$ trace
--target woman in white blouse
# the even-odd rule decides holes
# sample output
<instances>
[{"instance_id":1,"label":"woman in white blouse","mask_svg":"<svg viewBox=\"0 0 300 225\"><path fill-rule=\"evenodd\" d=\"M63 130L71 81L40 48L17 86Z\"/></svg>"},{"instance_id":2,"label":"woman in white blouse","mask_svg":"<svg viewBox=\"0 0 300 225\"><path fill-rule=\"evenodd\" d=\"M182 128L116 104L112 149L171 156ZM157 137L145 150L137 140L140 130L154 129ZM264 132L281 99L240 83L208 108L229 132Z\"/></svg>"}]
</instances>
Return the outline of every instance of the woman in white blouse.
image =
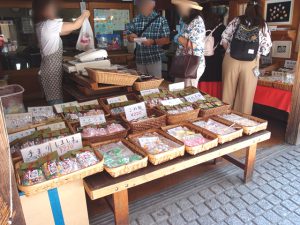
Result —
<instances>
[{"instance_id":1,"label":"woman in white blouse","mask_svg":"<svg viewBox=\"0 0 300 225\"><path fill-rule=\"evenodd\" d=\"M252 113L253 104L258 78L259 61L260 55L268 55L272 46L270 31L262 15L262 6L260 0L249 0L244 16L237 17L232 21L231 21L222 35L222 45L226 50L226 54L223 63L223 101L229 104L237 111L248 114Z\"/></svg>"},{"instance_id":2,"label":"woman in white blouse","mask_svg":"<svg viewBox=\"0 0 300 225\"><path fill-rule=\"evenodd\" d=\"M63 70L62 66L63 60L63 50L62 41L60 37L61 36L67 35L81 27L85 19L90 16L90 11L84 11L80 17L74 22L66 23L57 19L57 15L58 7L56 0L33 0L32 4L33 14L33 20L35 24L36 28L36 32L40 47L41 51L42 59L40 70L40 78L41 82L45 95L47 101L49 105L63 103L62 78Z\"/></svg>"}]
</instances>

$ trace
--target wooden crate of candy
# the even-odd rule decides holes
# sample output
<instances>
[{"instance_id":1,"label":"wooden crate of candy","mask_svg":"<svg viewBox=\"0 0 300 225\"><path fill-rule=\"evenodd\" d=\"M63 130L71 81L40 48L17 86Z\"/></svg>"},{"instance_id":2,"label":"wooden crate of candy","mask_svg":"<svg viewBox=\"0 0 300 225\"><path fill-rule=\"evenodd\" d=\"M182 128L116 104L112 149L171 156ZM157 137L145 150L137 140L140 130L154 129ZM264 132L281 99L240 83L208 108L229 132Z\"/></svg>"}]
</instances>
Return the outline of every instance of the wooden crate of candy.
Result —
<instances>
[{"instance_id":1,"label":"wooden crate of candy","mask_svg":"<svg viewBox=\"0 0 300 225\"><path fill-rule=\"evenodd\" d=\"M67 136L71 134L70 128L66 128L58 130L52 131L49 127L48 129L35 131L27 136L20 138L15 139L15 140L10 143L10 148L12 155L13 161L20 161L22 158L21 154L21 150L35 145L39 145L48 142L52 140L59 139L59 138Z\"/></svg>"},{"instance_id":2,"label":"wooden crate of candy","mask_svg":"<svg viewBox=\"0 0 300 225\"><path fill-rule=\"evenodd\" d=\"M106 123L97 125L90 125L82 127L80 127L80 123L78 122L73 123L69 123L69 126L73 134L80 132L82 136L82 140L87 144L97 143L114 139L119 138L125 138L129 132L130 128L124 121L116 119L108 119Z\"/></svg>"},{"instance_id":3,"label":"wooden crate of candy","mask_svg":"<svg viewBox=\"0 0 300 225\"><path fill-rule=\"evenodd\" d=\"M251 135L254 133L267 129L268 123L267 121L256 117L240 113L235 111L230 111L232 112L225 113L221 115L217 116L219 117L217 118L225 124L230 125L233 123L234 123L238 126L242 127L244 132L244 134Z\"/></svg>"},{"instance_id":4,"label":"wooden crate of candy","mask_svg":"<svg viewBox=\"0 0 300 225\"><path fill-rule=\"evenodd\" d=\"M202 117L206 117L221 114L219 113L223 113L229 110L230 109L230 105L222 102L222 101L215 97L213 97L207 94L202 95L204 96L205 100L201 101L195 102L196 108L197 106L200 110L200 112L199 116Z\"/></svg>"},{"instance_id":5,"label":"wooden crate of candy","mask_svg":"<svg viewBox=\"0 0 300 225\"><path fill-rule=\"evenodd\" d=\"M162 83L165 80L161 79L158 79L154 77L150 76L145 76L141 75L138 80L134 83L134 88L136 91L140 91L152 89L159 88Z\"/></svg>"},{"instance_id":6,"label":"wooden crate of candy","mask_svg":"<svg viewBox=\"0 0 300 225\"><path fill-rule=\"evenodd\" d=\"M142 101L145 101L146 105L151 108L156 107L161 104L161 101L169 100L177 98L176 97L176 96L170 92L166 90L160 90L160 92L158 93L154 93L145 95L141 97Z\"/></svg>"},{"instance_id":7,"label":"wooden crate of candy","mask_svg":"<svg viewBox=\"0 0 300 225\"><path fill-rule=\"evenodd\" d=\"M130 127L132 133L134 133L146 130L155 128L159 128L166 125L167 117L164 112L161 111L155 108L148 108L147 111L147 116L148 117L137 120L132 121L128 121L124 115L121 115L121 117Z\"/></svg>"},{"instance_id":8,"label":"wooden crate of candy","mask_svg":"<svg viewBox=\"0 0 300 225\"><path fill-rule=\"evenodd\" d=\"M103 107L106 112L107 113L113 116L118 116L124 113L124 107L127 106L135 104L140 102L140 100L137 95L133 94L126 94L128 95L117 96L115 97L103 98L99 100L100 103Z\"/></svg>"},{"instance_id":9,"label":"wooden crate of candy","mask_svg":"<svg viewBox=\"0 0 300 225\"><path fill-rule=\"evenodd\" d=\"M165 132L159 129L152 129L147 131L141 132L135 134L129 135L128 139L142 151L148 156L149 160L153 165L157 165L171 160L184 155L185 147L183 143Z\"/></svg>"},{"instance_id":10,"label":"wooden crate of candy","mask_svg":"<svg viewBox=\"0 0 300 225\"><path fill-rule=\"evenodd\" d=\"M214 134L218 137L219 144L223 144L227 142L229 142L242 136L243 134L243 129L240 127L236 127L234 123L228 123L224 124L218 117L213 116L212 118L197 119L191 122L192 124L201 128L209 131Z\"/></svg>"},{"instance_id":11,"label":"wooden crate of candy","mask_svg":"<svg viewBox=\"0 0 300 225\"><path fill-rule=\"evenodd\" d=\"M32 195L52 189L75 180L82 179L86 177L94 174L103 171L103 166L104 160L99 154L98 158L90 147L87 147L82 149L74 151L69 152L62 156L58 156L57 152L53 152L46 156L45 156L34 162L28 163L18 162L15 166L17 183L19 190L24 192L28 196Z\"/></svg>"},{"instance_id":12,"label":"wooden crate of candy","mask_svg":"<svg viewBox=\"0 0 300 225\"><path fill-rule=\"evenodd\" d=\"M179 123L181 124L164 127L162 127L162 131L163 130L172 136L176 138L185 144L185 149L189 154L194 155L208 150L218 146L218 136L206 130L196 126L190 123Z\"/></svg>"},{"instance_id":13,"label":"wooden crate of candy","mask_svg":"<svg viewBox=\"0 0 300 225\"><path fill-rule=\"evenodd\" d=\"M118 138L120 139L116 139L104 142L93 144L92 146L97 155L104 158L104 168L111 176L115 178L123 175L128 174L137 170L147 167L148 161L148 157L138 148L127 140Z\"/></svg>"}]
</instances>

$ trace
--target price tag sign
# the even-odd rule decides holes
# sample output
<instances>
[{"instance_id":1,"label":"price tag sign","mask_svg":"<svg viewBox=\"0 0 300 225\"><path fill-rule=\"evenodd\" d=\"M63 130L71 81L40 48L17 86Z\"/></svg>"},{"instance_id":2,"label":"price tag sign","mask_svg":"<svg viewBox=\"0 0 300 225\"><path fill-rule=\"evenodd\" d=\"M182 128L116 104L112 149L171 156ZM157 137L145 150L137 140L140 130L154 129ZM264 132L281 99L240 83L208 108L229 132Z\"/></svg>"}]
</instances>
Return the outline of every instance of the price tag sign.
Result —
<instances>
[{"instance_id":1,"label":"price tag sign","mask_svg":"<svg viewBox=\"0 0 300 225\"><path fill-rule=\"evenodd\" d=\"M169 86L169 91L179 91L184 90L185 86L184 82L179 82L181 83L177 83L171 84Z\"/></svg>"},{"instance_id":2,"label":"price tag sign","mask_svg":"<svg viewBox=\"0 0 300 225\"><path fill-rule=\"evenodd\" d=\"M152 144L158 141L160 139L157 137L146 137L142 138L139 138L140 147L141 146L143 147L148 145L151 144Z\"/></svg>"},{"instance_id":3,"label":"price tag sign","mask_svg":"<svg viewBox=\"0 0 300 225\"><path fill-rule=\"evenodd\" d=\"M124 102L128 101L128 99L126 95L122 95L124 96L120 96L107 99L107 101L109 105L112 104L117 103Z\"/></svg>"},{"instance_id":4,"label":"price tag sign","mask_svg":"<svg viewBox=\"0 0 300 225\"><path fill-rule=\"evenodd\" d=\"M79 106L88 106L95 105L99 105L99 102L97 100L93 100L91 101L90 101L79 103Z\"/></svg>"},{"instance_id":5,"label":"price tag sign","mask_svg":"<svg viewBox=\"0 0 300 225\"><path fill-rule=\"evenodd\" d=\"M9 135L9 141L10 143L17 139L20 139L24 137L28 136L34 133L35 131L35 129L33 128L31 129L30 129L16 133Z\"/></svg>"},{"instance_id":6,"label":"price tag sign","mask_svg":"<svg viewBox=\"0 0 300 225\"><path fill-rule=\"evenodd\" d=\"M177 98L175 99L165 100L161 101L161 104L164 106L173 106L178 105L183 103L181 99Z\"/></svg>"},{"instance_id":7,"label":"price tag sign","mask_svg":"<svg viewBox=\"0 0 300 225\"><path fill-rule=\"evenodd\" d=\"M49 124L37 127L37 129L38 131L43 130L50 129L52 131L61 130L66 128L66 126L65 122L59 122L57 123Z\"/></svg>"},{"instance_id":8,"label":"price tag sign","mask_svg":"<svg viewBox=\"0 0 300 225\"><path fill-rule=\"evenodd\" d=\"M128 106L124 107L126 118L129 121L137 120L143 118L147 117L147 113L146 106L144 102L140 102L142 103L135 104Z\"/></svg>"},{"instance_id":9,"label":"price tag sign","mask_svg":"<svg viewBox=\"0 0 300 225\"><path fill-rule=\"evenodd\" d=\"M201 93L196 93L191 95L185 96L185 98L188 102L193 103L198 101L205 100L205 99Z\"/></svg>"},{"instance_id":10,"label":"price tag sign","mask_svg":"<svg viewBox=\"0 0 300 225\"><path fill-rule=\"evenodd\" d=\"M62 113L64 108L71 107L75 107L73 106L78 107L79 107L79 105L77 101L72 101L74 102L70 102L61 104L54 105L54 107L57 113Z\"/></svg>"},{"instance_id":11,"label":"price tag sign","mask_svg":"<svg viewBox=\"0 0 300 225\"><path fill-rule=\"evenodd\" d=\"M294 70L296 66L297 62L298 61L290 60L285 60L285 63L284 67L290 69Z\"/></svg>"},{"instance_id":12,"label":"price tag sign","mask_svg":"<svg viewBox=\"0 0 300 225\"><path fill-rule=\"evenodd\" d=\"M272 76L285 76L285 72L276 71L272 71Z\"/></svg>"},{"instance_id":13,"label":"price tag sign","mask_svg":"<svg viewBox=\"0 0 300 225\"><path fill-rule=\"evenodd\" d=\"M48 142L42 144L29 147L21 150L21 154L23 159L25 163L28 163L33 162L46 155L47 155L52 152L51 148Z\"/></svg>"},{"instance_id":14,"label":"price tag sign","mask_svg":"<svg viewBox=\"0 0 300 225\"><path fill-rule=\"evenodd\" d=\"M105 115L101 114L100 115L96 115L80 117L79 119L80 123L80 126L83 127L90 125L97 125L101 124L106 123L106 120Z\"/></svg>"},{"instance_id":15,"label":"price tag sign","mask_svg":"<svg viewBox=\"0 0 300 225\"><path fill-rule=\"evenodd\" d=\"M59 156L63 155L68 152L71 151L75 150L80 149L83 147L82 142L82 138L80 133L77 134L69 136L59 139L51 141L50 140L50 145L53 152L56 151L57 151Z\"/></svg>"},{"instance_id":16,"label":"price tag sign","mask_svg":"<svg viewBox=\"0 0 300 225\"><path fill-rule=\"evenodd\" d=\"M152 89L140 91L141 95L144 96L150 95L153 94L160 93L159 89L157 87L156 89Z\"/></svg>"},{"instance_id":17,"label":"price tag sign","mask_svg":"<svg viewBox=\"0 0 300 225\"><path fill-rule=\"evenodd\" d=\"M53 107L51 106L46 106L44 107L29 107L28 110L29 113L32 113L32 116L35 117L41 117L47 115L54 114L53 109Z\"/></svg>"},{"instance_id":18,"label":"price tag sign","mask_svg":"<svg viewBox=\"0 0 300 225\"><path fill-rule=\"evenodd\" d=\"M32 113L21 113L19 114L9 114L5 116L5 121L8 129L9 128L17 128L25 126L31 123L32 123Z\"/></svg>"}]
</instances>

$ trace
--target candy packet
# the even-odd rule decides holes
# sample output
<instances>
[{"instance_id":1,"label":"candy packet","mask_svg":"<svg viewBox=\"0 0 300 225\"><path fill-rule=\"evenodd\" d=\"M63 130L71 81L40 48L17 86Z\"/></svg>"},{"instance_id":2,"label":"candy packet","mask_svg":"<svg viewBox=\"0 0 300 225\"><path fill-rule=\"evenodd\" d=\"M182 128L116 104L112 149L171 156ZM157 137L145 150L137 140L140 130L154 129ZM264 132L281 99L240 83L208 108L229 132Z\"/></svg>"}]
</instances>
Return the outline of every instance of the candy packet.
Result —
<instances>
[{"instance_id":1,"label":"candy packet","mask_svg":"<svg viewBox=\"0 0 300 225\"><path fill-rule=\"evenodd\" d=\"M19 173L22 185L27 186L33 185L46 181L46 179L40 166L38 162L34 162L32 163L25 163L21 164L19 169L18 172Z\"/></svg>"},{"instance_id":2,"label":"candy packet","mask_svg":"<svg viewBox=\"0 0 300 225\"><path fill-rule=\"evenodd\" d=\"M72 153L76 158L79 163L80 167L82 168L86 168L94 165L98 163L99 161L96 156L92 149L90 147L86 147L80 150L74 151Z\"/></svg>"},{"instance_id":3,"label":"candy packet","mask_svg":"<svg viewBox=\"0 0 300 225\"><path fill-rule=\"evenodd\" d=\"M39 164L40 164L44 174L47 180L53 179L57 178L63 174L63 168L58 164L59 160L58 154L57 152L53 152L48 155L43 157L38 160Z\"/></svg>"},{"instance_id":4,"label":"candy packet","mask_svg":"<svg viewBox=\"0 0 300 225\"><path fill-rule=\"evenodd\" d=\"M61 173L62 175L66 175L72 173L81 169L81 168L76 158L72 153L73 152L69 152L59 158L62 160L58 162L59 167L62 168Z\"/></svg>"}]
</instances>

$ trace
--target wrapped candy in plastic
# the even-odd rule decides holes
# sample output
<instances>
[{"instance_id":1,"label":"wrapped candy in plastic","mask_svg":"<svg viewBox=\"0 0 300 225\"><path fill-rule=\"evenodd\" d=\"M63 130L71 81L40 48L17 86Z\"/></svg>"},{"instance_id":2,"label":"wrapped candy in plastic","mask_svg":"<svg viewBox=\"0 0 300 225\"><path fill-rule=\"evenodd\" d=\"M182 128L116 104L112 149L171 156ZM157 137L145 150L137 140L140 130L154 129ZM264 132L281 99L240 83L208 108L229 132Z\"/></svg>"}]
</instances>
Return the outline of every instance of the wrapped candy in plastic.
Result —
<instances>
[{"instance_id":1,"label":"wrapped candy in plastic","mask_svg":"<svg viewBox=\"0 0 300 225\"><path fill-rule=\"evenodd\" d=\"M22 185L27 186L28 186L40 183L46 181L46 179L44 175L42 170L37 162L33 162L35 163L24 163L20 166L19 173Z\"/></svg>"},{"instance_id":2,"label":"wrapped candy in plastic","mask_svg":"<svg viewBox=\"0 0 300 225\"><path fill-rule=\"evenodd\" d=\"M107 126L107 132L110 134L120 132L125 130L125 129L121 124L115 123L113 123Z\"/></svg>"},{"instance_id":3,"label":"wrapped candy in plastic","mask_svg":"<svg viewBox=\"0 0 300 225\"><path fill-rule=\"evenodd\" d=\"M63 168L60 167L58 163L58 156L57 152L53 152L48 155L40 159L39 161L42 166L41 167L45 176L47 180L58 178L63 172Z\"/></svg>"},{"instance_id":4,"label":"wrapped candy in plastic","mask_svg":"<svg viewBox=\"0 0 300 225\"><path fill-rule=\"evenodd\" d=\"M61 161L58 162L59 168L62 168L61 173L63 175L69 174L73 172L77 171L81 169L80 166L75 157L71 156L73 155L68 153L67 154L61 157Z\"/></svg>"},{"instance_id":5,"label":"wrapped candy in plastic","mask_svg":"<svg viewBox=\"0 0 300 225\"><path fill-rule=\"evenodd\" d=\"M218 122L211 119L210 119L206 121L199 121L194 123L194 125L201 127L210 131L213 133L220 135L225 135L233 133L236 131L234 128L230 127Z\"/></svg>"},{"instance_id":6,"label":"wrapped candy in plastic","mask_svg":"<svg viewBox=\"0 0 300 225\"><path fill-rule=\"evenodd\" d=\"M82 168L86 168L94 165L98 163L99 161L94 153L92 149L88 148L84 148L84 149L77 151L76 151L72 154L75 154L76 158L79 163L81 167Z\"/></svg>"},{"instance_id":7,"label":"wrapped candy in plastic","mask_svg":"<svg viewBox=\"0 0 300 225\"><path fill-rule=\"evenodd\" d=\"M233 113L229 114L226 114L219 117L221 117L234 123L236 123L243 126L249 127L258 126L259 124L258 122L251 120L247 118L242 117Z\"/></svg>"}]
</instances>

